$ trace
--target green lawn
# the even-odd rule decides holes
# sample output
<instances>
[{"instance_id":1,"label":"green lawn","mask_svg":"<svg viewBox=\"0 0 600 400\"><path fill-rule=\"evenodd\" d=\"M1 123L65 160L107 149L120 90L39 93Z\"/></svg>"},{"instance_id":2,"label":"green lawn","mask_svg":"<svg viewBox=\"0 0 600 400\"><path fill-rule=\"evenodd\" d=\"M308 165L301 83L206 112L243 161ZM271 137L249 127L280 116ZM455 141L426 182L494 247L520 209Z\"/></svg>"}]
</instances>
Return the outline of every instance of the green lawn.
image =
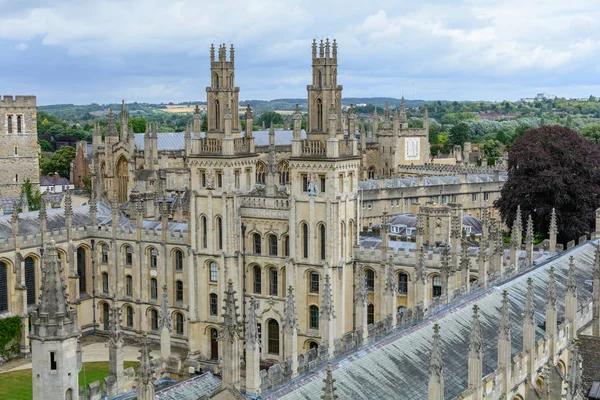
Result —
<instances>
[{"instance_id":1,"label":"green lawn","mask_svg":"<svg viewBox=\"0 0 600 400\"><path fill-rule=\"evenodd\" d=\"M31 369L22 370L4 373L0 373L0 399L7 400L32 400L31 377ZM102 380L108 375L108 362L91 362L83 364L82 370L79 374L79 385L85 387L90 383L99 380L102 384ZM128 361L124 363L124 368L136 367L138 363L133 361Z\"/></svg>"}]
</instances>

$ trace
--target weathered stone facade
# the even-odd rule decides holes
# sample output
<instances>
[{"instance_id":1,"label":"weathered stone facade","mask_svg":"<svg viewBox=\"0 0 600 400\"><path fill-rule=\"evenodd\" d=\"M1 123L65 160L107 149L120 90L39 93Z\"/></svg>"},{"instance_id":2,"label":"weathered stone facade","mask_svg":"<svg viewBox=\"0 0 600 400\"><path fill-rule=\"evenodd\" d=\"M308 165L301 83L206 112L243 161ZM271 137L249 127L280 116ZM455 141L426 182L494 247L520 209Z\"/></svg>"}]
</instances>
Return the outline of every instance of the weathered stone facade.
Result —
<instances>
[{"instance_id":1,"label":"weathered stone facade","mask_svg":"<svg viewBox=\"0 0 600 400\"><path fill-rule=\"evenodd\" d=\"M21 186L28 178L34 186L39 189L39 146L37 141L36 96L4 96L0 101L0 179L1 197L19 197L21 190Z\"/></svg>"}]
</instances>

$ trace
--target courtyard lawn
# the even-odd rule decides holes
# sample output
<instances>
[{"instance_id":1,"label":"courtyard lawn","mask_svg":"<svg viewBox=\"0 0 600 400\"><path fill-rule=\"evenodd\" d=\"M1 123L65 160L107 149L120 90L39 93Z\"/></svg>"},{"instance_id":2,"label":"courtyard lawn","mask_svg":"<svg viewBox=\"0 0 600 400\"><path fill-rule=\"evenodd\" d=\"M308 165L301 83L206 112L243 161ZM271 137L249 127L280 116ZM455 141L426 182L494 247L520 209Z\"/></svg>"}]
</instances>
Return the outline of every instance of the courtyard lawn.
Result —
<instances>
[{"instance_id":1,"label":"courtyard lawn","mask_svg":"<svg viewBox=\"0 0 600 400\"><path fill-rule=\"evenodd\" d=\"M32 392L31 369L26 369L10 372L0 373L0 399L7 400L32 400ZM90 383L99 380L102 385L102 380L107 376L109 372L108 362L91 362L84 363L81 371L79 374L79 385L86 387ZM134 361L126 361L123 368L136 367L138 363Z\"/></svg>"}]
</instances>

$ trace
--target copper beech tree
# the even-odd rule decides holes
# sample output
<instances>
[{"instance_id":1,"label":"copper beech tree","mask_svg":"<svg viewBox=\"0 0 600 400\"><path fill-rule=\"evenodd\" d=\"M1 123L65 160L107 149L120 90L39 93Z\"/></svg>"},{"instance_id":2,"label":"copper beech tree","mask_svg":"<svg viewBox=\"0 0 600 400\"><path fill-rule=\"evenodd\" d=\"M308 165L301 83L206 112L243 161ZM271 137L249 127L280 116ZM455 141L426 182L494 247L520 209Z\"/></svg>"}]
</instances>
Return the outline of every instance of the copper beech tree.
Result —
<instances>
[{"instance_id":1,"label":"copper beech tree","mask_svg":"<svg viewBox=\"0 0 600 400\"><path fill-rule=\"evenodd\" d=\"M499 211L506 226L512 227L519 204L522 212L523 224L530 214L534 223L534 231L544 236L548 234L552 209L556 210L559 234L558 241L564 243L594 231L594 210L600 206L600 146L586 139L570 128L554 125L531 129L515 141L509 152L508 159L508 179L501 191L501 197L495 202L495 206Z\"/></svg>"}]
</instances>

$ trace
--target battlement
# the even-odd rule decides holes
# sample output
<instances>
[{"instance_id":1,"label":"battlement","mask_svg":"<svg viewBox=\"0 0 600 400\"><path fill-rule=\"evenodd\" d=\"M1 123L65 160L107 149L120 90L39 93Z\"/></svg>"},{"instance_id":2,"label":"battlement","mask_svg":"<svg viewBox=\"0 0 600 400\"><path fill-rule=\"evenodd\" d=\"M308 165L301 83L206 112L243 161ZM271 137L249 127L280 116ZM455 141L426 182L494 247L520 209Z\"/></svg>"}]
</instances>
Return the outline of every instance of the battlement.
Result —
<instances>
[{"instance_id":1,"label":"battlement","mask_svg":"<svg viewBox=\"0 0 600 400\"><path fill-rule=\"evenodd\" d=\"M36 96L18 95L13 97L12 95L5 95L2 97L0 97L0 108L15 108L19 107L24 108L36 108Z\"/></svg>"}]
</instances>

